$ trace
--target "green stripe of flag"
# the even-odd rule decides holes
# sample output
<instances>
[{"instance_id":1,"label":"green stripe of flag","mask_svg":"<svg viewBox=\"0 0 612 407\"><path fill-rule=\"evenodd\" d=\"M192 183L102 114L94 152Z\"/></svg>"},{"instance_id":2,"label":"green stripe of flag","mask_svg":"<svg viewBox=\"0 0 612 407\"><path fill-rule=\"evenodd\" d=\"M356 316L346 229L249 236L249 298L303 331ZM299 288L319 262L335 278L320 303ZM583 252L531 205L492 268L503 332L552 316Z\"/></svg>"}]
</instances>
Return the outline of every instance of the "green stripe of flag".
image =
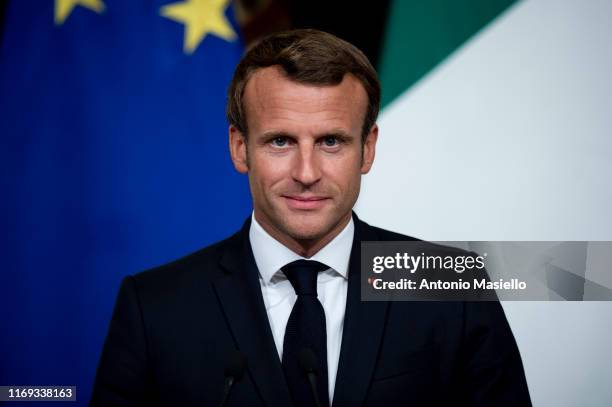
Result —
<instances>
[{"instance_id":1,"label":"green stripe of flag","mask_svg":"<svg viewBox=\"0 0 612 407\"><path fill-rule=\"evenodd\" d=\"M386 105L414 84L477 32L510 6L516 0L396 0L390 5L389 14L379 67L382 89L382 107Z\"/></svg>"}]
</instances>

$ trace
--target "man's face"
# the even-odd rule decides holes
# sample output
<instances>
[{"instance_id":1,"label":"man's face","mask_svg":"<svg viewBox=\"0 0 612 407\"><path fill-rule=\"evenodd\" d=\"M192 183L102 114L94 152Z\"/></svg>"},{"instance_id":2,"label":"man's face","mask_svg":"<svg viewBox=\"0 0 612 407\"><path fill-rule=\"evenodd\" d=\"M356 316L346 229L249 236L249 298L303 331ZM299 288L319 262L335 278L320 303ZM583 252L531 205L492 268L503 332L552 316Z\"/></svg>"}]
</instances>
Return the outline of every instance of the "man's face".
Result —
<instances>
[{"instance_id":1,"label":"man's face","mask_svg":"<svg viewBox=\"0 0 612 407\"><path fill-rule=\"evenodd\" d=\"M256 219L272 236L293 249L296 242L302 247L321 246L330 241L348 222L359 193L361 176L369 171L373 162L377 132L375 125L369 133L362 150L361 132L368 100L366 92L360 82L351 75L346 75L341 83L335 86L317 86L300 84L287 79L280 67L268 67L255 72L246 85L244 96L244 103L248 126L247 140L235 127L230 126L230 149L236 170L248 174Z\"/></svg>"}]
</instances>

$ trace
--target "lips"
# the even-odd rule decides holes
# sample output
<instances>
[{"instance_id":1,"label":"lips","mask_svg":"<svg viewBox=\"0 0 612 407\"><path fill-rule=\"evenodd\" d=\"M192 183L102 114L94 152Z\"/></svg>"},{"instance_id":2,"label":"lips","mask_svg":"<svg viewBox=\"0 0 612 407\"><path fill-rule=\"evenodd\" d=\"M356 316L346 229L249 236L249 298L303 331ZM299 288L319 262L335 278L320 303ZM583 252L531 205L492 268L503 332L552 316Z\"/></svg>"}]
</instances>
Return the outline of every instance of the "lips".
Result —
<instances>
[{"instance_id":1,"label":"lips","mask_svg":"<svg viewBox=\"0 0 612 407\"><path fill-rule=\"evenodd\" d=\"M325 197L309 196L310 197L296 196L283 196L287 203L290 208L300 210L313 210L318 209L324 206L329 199L330 198Z\"/></svg>"}]
</instances>

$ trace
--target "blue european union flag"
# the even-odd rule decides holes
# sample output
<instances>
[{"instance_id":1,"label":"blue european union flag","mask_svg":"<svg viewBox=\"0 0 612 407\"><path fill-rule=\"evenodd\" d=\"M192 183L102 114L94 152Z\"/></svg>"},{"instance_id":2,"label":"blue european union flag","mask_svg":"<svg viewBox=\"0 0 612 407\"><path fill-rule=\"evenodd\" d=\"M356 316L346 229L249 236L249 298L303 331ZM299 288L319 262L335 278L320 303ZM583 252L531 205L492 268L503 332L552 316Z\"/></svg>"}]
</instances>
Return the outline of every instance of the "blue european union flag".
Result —
<instances>
[{"instance_id":1,"label":"blue european union flag","mask_svg":"<svg viewBox=\"0 0 612 407\"><path fill-rule=\"evenodd\" d=\"M77 385L77 404L85 405L89 398L95 371L121 278L192 252L237 230L251 209L246 178L234 172L228 153L227 126L224 114L227 87L243 49L227 0L208 1L194 0L63 0L33 1L15 0L6 4L0 41L0 122L1 204L0 361L0 385Z\"/></svg>"}]
</instances>

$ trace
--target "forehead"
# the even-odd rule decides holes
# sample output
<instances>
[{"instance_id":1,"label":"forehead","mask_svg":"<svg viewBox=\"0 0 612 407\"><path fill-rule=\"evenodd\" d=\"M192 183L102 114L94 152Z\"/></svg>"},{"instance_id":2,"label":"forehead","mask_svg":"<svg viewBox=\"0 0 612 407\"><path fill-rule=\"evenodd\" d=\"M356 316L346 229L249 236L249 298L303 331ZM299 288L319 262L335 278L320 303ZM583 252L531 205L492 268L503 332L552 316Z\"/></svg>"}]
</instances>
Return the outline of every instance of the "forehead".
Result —
<instances>
[{"instance_id":1,"label":"forehead","mask_svg":"<svg viewBox=\"0 0 612 407\"><path fill-rule=\"evenodd\" d=\"M360 132L365 115L368 99L364 88L360 81L351 74L346 74L339 85L315 85L299 83L289 79L280 67L274 66L261 69L255 72L246 84L244 95L244 104L249 131L255 133L270 130L288 130L284 127L290 127L294 130L324 131L334 126L349 133Z\"/></svg>"}]
</instances>

